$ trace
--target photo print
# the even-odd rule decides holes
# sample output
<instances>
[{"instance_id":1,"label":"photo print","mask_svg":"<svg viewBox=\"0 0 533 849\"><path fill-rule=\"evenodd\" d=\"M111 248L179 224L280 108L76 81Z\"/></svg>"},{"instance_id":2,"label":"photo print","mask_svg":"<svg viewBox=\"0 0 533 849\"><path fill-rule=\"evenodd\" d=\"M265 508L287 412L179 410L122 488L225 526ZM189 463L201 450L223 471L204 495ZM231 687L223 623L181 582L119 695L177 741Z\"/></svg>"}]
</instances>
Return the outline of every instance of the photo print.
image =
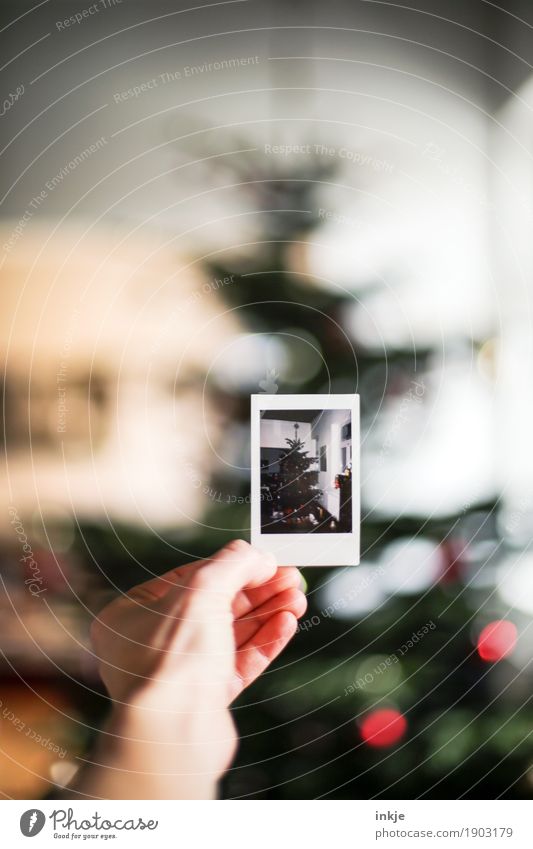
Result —
<instances>
[{"instance_id":1,"label":"photo print","mask_svg":"<svg viewBox=\"0 0 533 849\"><path fill-rule=\"evenodd\" d=\"M354 395L280 396L257 395L252 397L252 540L259 547L275 552L281 565L355 565L359 559L359 492L358 397Z\"/></svg>"}]
</instances>

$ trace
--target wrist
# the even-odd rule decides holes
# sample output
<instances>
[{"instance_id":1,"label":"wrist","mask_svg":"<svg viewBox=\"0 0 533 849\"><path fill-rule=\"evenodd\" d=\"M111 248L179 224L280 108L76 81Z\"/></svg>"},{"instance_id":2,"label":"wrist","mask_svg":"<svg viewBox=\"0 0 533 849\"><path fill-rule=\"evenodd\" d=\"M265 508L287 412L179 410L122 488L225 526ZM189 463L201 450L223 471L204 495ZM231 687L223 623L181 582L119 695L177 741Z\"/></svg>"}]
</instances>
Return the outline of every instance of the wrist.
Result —
<instances>
[{"instance_id":1,"label":"wrist","mask_svg":"<svg viewBox=\"0 0 533 849\"><path fill-rule=\"evenodd\" d=\"M195 711L174 703L172 711L161 707L161 696L155 688L138 694L126 704L114 704L106 731L106 746L111 764L126 772L134 779L137 798L214 799L217 795L217 787L221 772L215 751L206 741L201 716Z\"/></svg>"},{"instance_id":2,"label":"wrist","mask_svg":"<svg viewBox=\"0 0 533 849\"><path fill-rule=\"evenodd\" d=\"M135 693L127 702L113 704L108 725L108 732L121 741L133 741L140 744L168 745L193 744L198 733L195 727L198 723L195 711L183 704L178 704L173 698L171 709L166 705L163 693L158 692L157 688L150 688L145 691Z\"/></svg>"}]
</instances>

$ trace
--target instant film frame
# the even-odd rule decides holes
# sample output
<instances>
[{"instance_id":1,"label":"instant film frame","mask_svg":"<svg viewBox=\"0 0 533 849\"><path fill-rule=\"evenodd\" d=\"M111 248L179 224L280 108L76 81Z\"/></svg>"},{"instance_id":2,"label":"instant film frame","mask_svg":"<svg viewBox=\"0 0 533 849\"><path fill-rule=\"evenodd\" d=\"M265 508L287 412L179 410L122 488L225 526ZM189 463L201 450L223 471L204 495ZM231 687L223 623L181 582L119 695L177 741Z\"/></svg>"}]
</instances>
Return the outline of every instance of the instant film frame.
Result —
<instances>
[{"instance_id":1,"label":"instant film frame","mask_svg":"<svg viewBox=\"0 0 533 849\"><path fill-rule=\"evenodd\" d=\"M254 546L275 553L280 565L332 566L355 565L359 564L360 528L359 395L277 395L259 394L251 396L251 541Z\"/></svg>"}]
</instances>

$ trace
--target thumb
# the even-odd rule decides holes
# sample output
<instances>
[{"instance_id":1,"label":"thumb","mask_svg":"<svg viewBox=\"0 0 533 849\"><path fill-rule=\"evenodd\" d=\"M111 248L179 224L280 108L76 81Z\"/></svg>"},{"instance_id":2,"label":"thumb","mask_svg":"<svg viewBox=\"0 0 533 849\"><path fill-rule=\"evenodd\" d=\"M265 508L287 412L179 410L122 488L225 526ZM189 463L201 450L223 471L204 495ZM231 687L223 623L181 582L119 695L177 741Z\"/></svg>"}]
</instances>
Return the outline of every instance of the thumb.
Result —
<instances>
[{"instance_id":1,"label":"thumb","mask_svg":"<svg viewBox=\"0 0 533 849\"><path fill-rule=\"evenodd\" d=\"M243 540L234 540L210 558L199 564L197 569L192 572L185 588L185 600L182 591L169 591L163 603L169 612L182 599L185 609L199 618L203 618L207 610L218 611L222 613L228 612L237 593L244 588L257 586L273 578L277 570L276 559L272 554L258 550Z\"/></svg>"},{"instance_id":2,"label":"thumb","mask_svg":"<svg viewBox=\"0 0 533 849\"><path fill-rule=\"evenodd\" d=\"M273 554L255 548L243 540L238 539L231 542L209 559L204 562L191 578L189 586L204 595L221 596L232 600L237 593L246 587L255 587L273 578L277 570L277 562Z\"/></svg>"}]
</instances>

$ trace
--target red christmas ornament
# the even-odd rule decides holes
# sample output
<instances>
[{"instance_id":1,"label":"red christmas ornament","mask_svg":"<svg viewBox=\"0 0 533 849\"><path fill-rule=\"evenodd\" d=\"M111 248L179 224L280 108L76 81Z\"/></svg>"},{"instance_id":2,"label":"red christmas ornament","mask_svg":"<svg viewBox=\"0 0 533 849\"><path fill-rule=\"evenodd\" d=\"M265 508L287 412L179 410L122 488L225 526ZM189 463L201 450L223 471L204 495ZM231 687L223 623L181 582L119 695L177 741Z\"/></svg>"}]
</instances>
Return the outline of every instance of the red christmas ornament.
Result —
<instances>
[{"instance_id":1,"label":"red christmas ornament","mask_svg":"<svg viewBox=\"0 0 533 849\"><path fill-rule=\"evenodd\" d=\"M361 725L361 735L363 740L370 746L379 748L392 746L398 742L404 735L407 729L407 722L405 718L398 710L390 708L376 710L367 715Z\"/></svg>"},{"instance_id":2,"label":"red christmas ornament","mask_svg":"<svg viewBox=\"0 0 533 849\"><path fill-rule=\"evenodd\" d=\"M517 628L510 620L495 620L487 625L481 632L478 638L477 645L477 651L482 660L489 662L493 662L501 660L512 652L516 644L517 638Z\"/></svg>"}]
</instances>

